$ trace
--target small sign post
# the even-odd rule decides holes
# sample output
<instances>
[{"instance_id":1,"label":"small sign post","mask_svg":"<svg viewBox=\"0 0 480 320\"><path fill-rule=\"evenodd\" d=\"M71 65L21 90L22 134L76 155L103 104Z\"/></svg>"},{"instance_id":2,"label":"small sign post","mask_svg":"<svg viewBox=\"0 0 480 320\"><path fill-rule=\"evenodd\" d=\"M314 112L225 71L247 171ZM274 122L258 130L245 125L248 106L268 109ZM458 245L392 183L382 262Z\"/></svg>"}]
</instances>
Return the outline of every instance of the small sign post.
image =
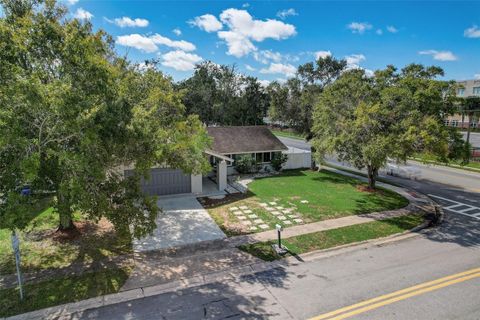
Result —
<instances>
[{"instance_id":1,"label":"small sign post","mask_svg":"<svg viewBox=\"0 0 480 320\"><path fill-rule=\"evenodd\" d=\"M15 231L12 234L11 238L12 242L12 247L14 252L16 265L17 276L19 287L20 295L20 299L23 300L24 298L22 279L20 268L20 256L19 239Z\"/></svg>"},{"instance_id":2,"label":"small sign post","mask_svg":"<svg viewBox=\"0 0 480 320\"><path fill-rule=\"evenodd\" d=\"M283 229L281 225L277 224L276 223L276 227L278 239L277 244L272 245L273 248L277 254L282 255L286 254L288 252L288 248L282 245L281 240L281 232Z\"/></svg>"}]
</instances>

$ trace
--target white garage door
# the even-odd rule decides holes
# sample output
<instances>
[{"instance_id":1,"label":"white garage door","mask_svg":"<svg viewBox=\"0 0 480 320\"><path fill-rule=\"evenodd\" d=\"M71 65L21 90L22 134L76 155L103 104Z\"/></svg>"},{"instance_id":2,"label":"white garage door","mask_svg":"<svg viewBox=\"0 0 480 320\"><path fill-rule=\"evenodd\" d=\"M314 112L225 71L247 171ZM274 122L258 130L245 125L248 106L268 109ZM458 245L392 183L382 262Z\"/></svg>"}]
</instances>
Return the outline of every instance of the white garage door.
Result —
<instances>
[{"instance_id":1,"label":"white garage door","mask_svg":"<svg viewBox=\"0 0 480 320\"><path fill-rule=\"evenodd\" d=\"M185 174L182 170L176 169L160 168L151 169L149 179L141 179L140 185L143 192L148 195L165 195L174 194L191 193L191 178L190 174ZM128 177L133 172L129 170L124 173Z\"/></svg>"}]
</instances>

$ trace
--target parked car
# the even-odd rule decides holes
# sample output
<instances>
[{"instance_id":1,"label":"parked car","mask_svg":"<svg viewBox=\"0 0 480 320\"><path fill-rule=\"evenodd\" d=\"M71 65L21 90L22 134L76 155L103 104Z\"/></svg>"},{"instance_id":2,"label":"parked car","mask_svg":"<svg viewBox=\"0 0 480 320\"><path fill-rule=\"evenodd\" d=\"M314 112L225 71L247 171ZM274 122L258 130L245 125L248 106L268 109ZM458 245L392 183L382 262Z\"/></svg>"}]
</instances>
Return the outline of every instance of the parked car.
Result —
<instances>
[{"instance_id":1,"label":"parked car","mask_svg":"<svg viewBox=\"0 0 480 320\"><path fill-rule=\"evenodd\" d=\"M400 177L415 180L417 180L421 178L421 171L419 168L412 166L404 164L400 164L392 160L389 160L386 165L384 169L385 173L388 175Z\"/></svg>"}]
</instances>

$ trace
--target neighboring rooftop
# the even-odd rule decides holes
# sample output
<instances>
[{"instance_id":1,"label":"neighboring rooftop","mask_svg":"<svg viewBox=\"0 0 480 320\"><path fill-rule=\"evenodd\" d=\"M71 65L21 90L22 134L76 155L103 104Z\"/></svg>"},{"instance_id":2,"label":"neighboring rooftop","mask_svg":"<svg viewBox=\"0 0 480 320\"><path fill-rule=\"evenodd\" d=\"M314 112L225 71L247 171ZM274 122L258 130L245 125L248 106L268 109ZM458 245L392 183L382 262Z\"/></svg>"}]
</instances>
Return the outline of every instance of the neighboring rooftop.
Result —
<instances>
[{"instance_id":1,"label":"neighboring rooftop","mask_svg":"<svg viewBox=\"0 0 480 320\"><path fill-rule=\"evenodd\" d=\"M264 151L276 151L289 150L266 126L231 126L227 127L207 127L208 134L213 138L212 150L216 152L224 154L257 152Z\"/></svg>"}]
</instances>

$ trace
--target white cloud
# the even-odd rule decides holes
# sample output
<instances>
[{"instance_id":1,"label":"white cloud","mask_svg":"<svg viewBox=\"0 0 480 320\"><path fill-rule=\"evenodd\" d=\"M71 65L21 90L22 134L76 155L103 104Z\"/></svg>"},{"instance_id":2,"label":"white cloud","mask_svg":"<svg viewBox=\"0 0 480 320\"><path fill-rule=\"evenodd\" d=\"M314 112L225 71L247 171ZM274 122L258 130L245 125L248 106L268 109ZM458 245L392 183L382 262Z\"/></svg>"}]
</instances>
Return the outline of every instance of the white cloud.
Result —
<instances>
[{"instance_id":1,"label":"white cloud","mask_svg":"<svg viewBox=\"0 0 480 320\"><path fill-rule=\"evenodd\" d=\"M426 50L424 51L420 51L419 54L422 55L430 55L432 56L434 60L443 61L453 61L458 60L458 57L454 55L451 51L444 51L430 50Z\"/></svg>"},{"instance_id":2,"label":"white cloud","mask_svg":"<svg viewBox=\"0 0 480 320\"><path fill-rule=\"evenodd\" d=\"M260 73L265 74L283 74L288 77L294 76L296 71L297 71L297 68L290 64L275 63L271 63L268 68L264 68L260 70Z\"/></svg>"},{"instance_id":3,"label":"white cloud","mask_svg":"<svg viewBox=\"0 0 480 320\"><path fill-rule=\"evenodd\" d=\"M221 21L228 26L229 31L219 31L217 34L219 38L225 41L228 47L228 54L237 57L241 57L249 53L258 50L251 41L261 42L268 38L278 40L285 39L296 34L295 26L273 19L268 19L264 21L260 20L254 20L252 16L245 10L240 10L231 8L223 11L220 16Z\"/></svg>"},{"instance_id":4,"label":"white cloud","mask_svg":"<svg viewBox=\"0 0 480 320\"><path fill-rule=\"evenodd\" d=\"M112 21L113 20L105 19L109 22L113 23L122 28L127 27L146 27L149 25L149 21L145 19L137 18L133 19L125 16L120 18L116 18Z\"/></svg>"},{"instance_id":5,"label":"white cloud","mask_svg":"<svg viewBox=\"0 0 480 320\"><path fill-rule=\"evenodd\" d=\"M74 4L78 3L79 0L66 0L66 2L70 5L76 5Z\"/></svg>"},{"instance_id":6,"label":"white cloud","mask_svg":"<svg viewBox=\"0 0 480 320\"><path fill-rule=\"evenodd\" d=\"M271 82L272 81L266 80L258 79L258 82L264 87L268 87L268 86Z\"/></svg>"},{"instance_id":7,"label":"white cloud","mask_svg":"<svg viewBox=\"0 0 480 320\"><path fill-rule=\"evenodd\" d=\"M195 45L191 43L184 40L172 40L159 34L154 34L156 35L150 36L150 37L155 44L158 44L167 46L172 48L179 49L185 51L192 51L196 49Z\"/></svg>"},{"instance_id":8,"label":"white cloud","mask_svg":"<svg viewBox=\"0 0 480 320\"><path fill-rule=\"evenodd\" d=\"M196 64L203 60L201 57L195 54L185 52L181 50L174 50L176 51L171 51L161 56L162 60L161 65L172 68L179 71L188 71L193 70Z\"/></svg>"},{"instance_id":9,"label":"white cloud","mask_svg":"<svg viewBox=\"0 0 480 320\"><path fill-rule=\"evenodd\" d=\"M158 50L158 48L152 39L138 34L129 34L131 35L127 35L119 36L117 38L117 43L123 46L132 47L149 53L154 52Z\"/></svg>"},{"instance_id":10,"label":"white cloud","mask_svg":"<svg viewBox=\"0 0 480 320\"><path fill-rule=\"evenodd\" d=\"M349 29L354 33L362 34L366 31L372 29L373 26L370 24L366 22L353 22L347 25L348 30Z\"/></svg>"},{"instance_id":11,"label":"white cloud","mask_svg":"<svg viewBox=\"0 0 480 320\"><path fill-rule=\"evenodd\" d=\"M383 34L383 30L381 29L377 29L376 32L377 35L382 35Z\"/></svg>"},{"instance_id":12,"label":"white cloud","mask_svg":"<svg viewBox=\"0 0 480 320\"><path fill-rule=\"evenodd\" d=\"M195 45L189 42L183 40L177 41L172 40L159 34L155 34L149 37L138 34L130 34L130 35L117 36L117 43L124 46L131 47L150 53L158 50L158 45L162 45L173 48L178 49L185 51L192 51L196 49Z\"/></svg>"},{"instance_id":13,"label":"white cloud","mask_svg":"<svg viewBox=\"0 0 480 320\"><path fill-rule=\"evenodd\" d=\"M242 8L246 8L250 7L250 4L248 3L243 3L242 6Z\"/></svg>"},{"instance_id":14,"label":"white cloud","mask_svg":"<svg viewBox=\"0 0 480 320\"><path fill-rule=\"evenodd\" d=\"M82 8L78 8L75 13L74 16L74 18L81 20L88 20L95 16Z\"/></svg>"},{"instance_id":15,"label":"white cloud","mask_svg":"<svg viewBox=\"0 0 480 320\"><path fill-rule=\"evenodd\" d=\"M475 73L474 78L480 80L480 73L476 74Z\"/></svg>"},{"instance_id":16,"label":"white cloud","mask_svg":"<svg viewBox=\"0 0 480 320\"><path fill-rule=\"evenodd\" d=\"M332 55L331 51L318 51L314 52L315 57L318 61L319 58L323 58L323 59L328 57Z\"/></svg>"},{"instance_id":17,"label":"white cloud","mask_svg":"<svg viewBox=\"0 0 480 320\"><path fill-rule=\"evenodd\" d=\"M282 56L279 52L275 52L270 50L260 50L262 51L254 52L253 55L254 59L259 62L264 64L268 64L270 61L279 62L281 61L283 57Z\"/></svg>"},{"instance_id":18,"label":"white cloud","mask_svg":"<svg viewBox=\"0 0 480 320\"><path fill-rule=\"evenodd\" d=\"M464 31L464 36L470 38L480 38L480 29L477 25L473 25L473 26L469 28Z\"/></svg>"},{"instance_id":19,"label":"white cloud","mask_svg":"<svg viewBox=\"0 0 480 320\"><path fill-rule=\"evenodd\" d=\"M387 26L386 28L388 32L393 33L397 33L398 31L398 29L393 26Z\"/></svg>"},{"instance_id":20,"label":"white cloud","mask_svg":"<svg viewBox=\"0 0 480 320\"><path fill-rule=\"evenodd\" d=\"M180 36L182 35L182 31L178 28L173 29L172 31L175 35Z\"/></svg>"},{"instance_id":21,"label":"white cloud","mask_svg":"<svg viewBox=\"0 0 480 320\"><path fill-rule=\"evenodd\" d=\"M345 57L347 64L347 68L351 69L355 68L359 68L359 65L361 62L366 60L366 57L362 54L353 54L351 55L345 56Z\"/></svg>"},{"instance_id":22,"label":"white cloud","mask_svg":"<svg viewBox=\"0 0 480 320\"><path fill-rule=\"evenodd\" d=\"M298 14L295 9L291 8L287 9L285 9L278 12L277 12L276 16L282 19L284 19L288 17L289 16L297 16Z\"/></svg>"},{"instance_id":23,"label":"white cloud","mask_svg":"<svg viewBox=\"0 0 480 320\"><path fill-rule=\"evenodd\" d=\"M247 64L246 63L245 68L249 71L256 71L256 68L253 67Z\"/></svg>"},{"instance_id":24,"label":"white cloud","mask_svg":"<svg viewBox=\"0 0 480 320\"><path fill-rule=\"evenodd\" d=\"M221 30L223 27L221 22L213 15L209 14L204 14L206 15L199 16L188 22L188 23L201 29L207 32L213 32Z\"/></svg>"}]
</instances>

